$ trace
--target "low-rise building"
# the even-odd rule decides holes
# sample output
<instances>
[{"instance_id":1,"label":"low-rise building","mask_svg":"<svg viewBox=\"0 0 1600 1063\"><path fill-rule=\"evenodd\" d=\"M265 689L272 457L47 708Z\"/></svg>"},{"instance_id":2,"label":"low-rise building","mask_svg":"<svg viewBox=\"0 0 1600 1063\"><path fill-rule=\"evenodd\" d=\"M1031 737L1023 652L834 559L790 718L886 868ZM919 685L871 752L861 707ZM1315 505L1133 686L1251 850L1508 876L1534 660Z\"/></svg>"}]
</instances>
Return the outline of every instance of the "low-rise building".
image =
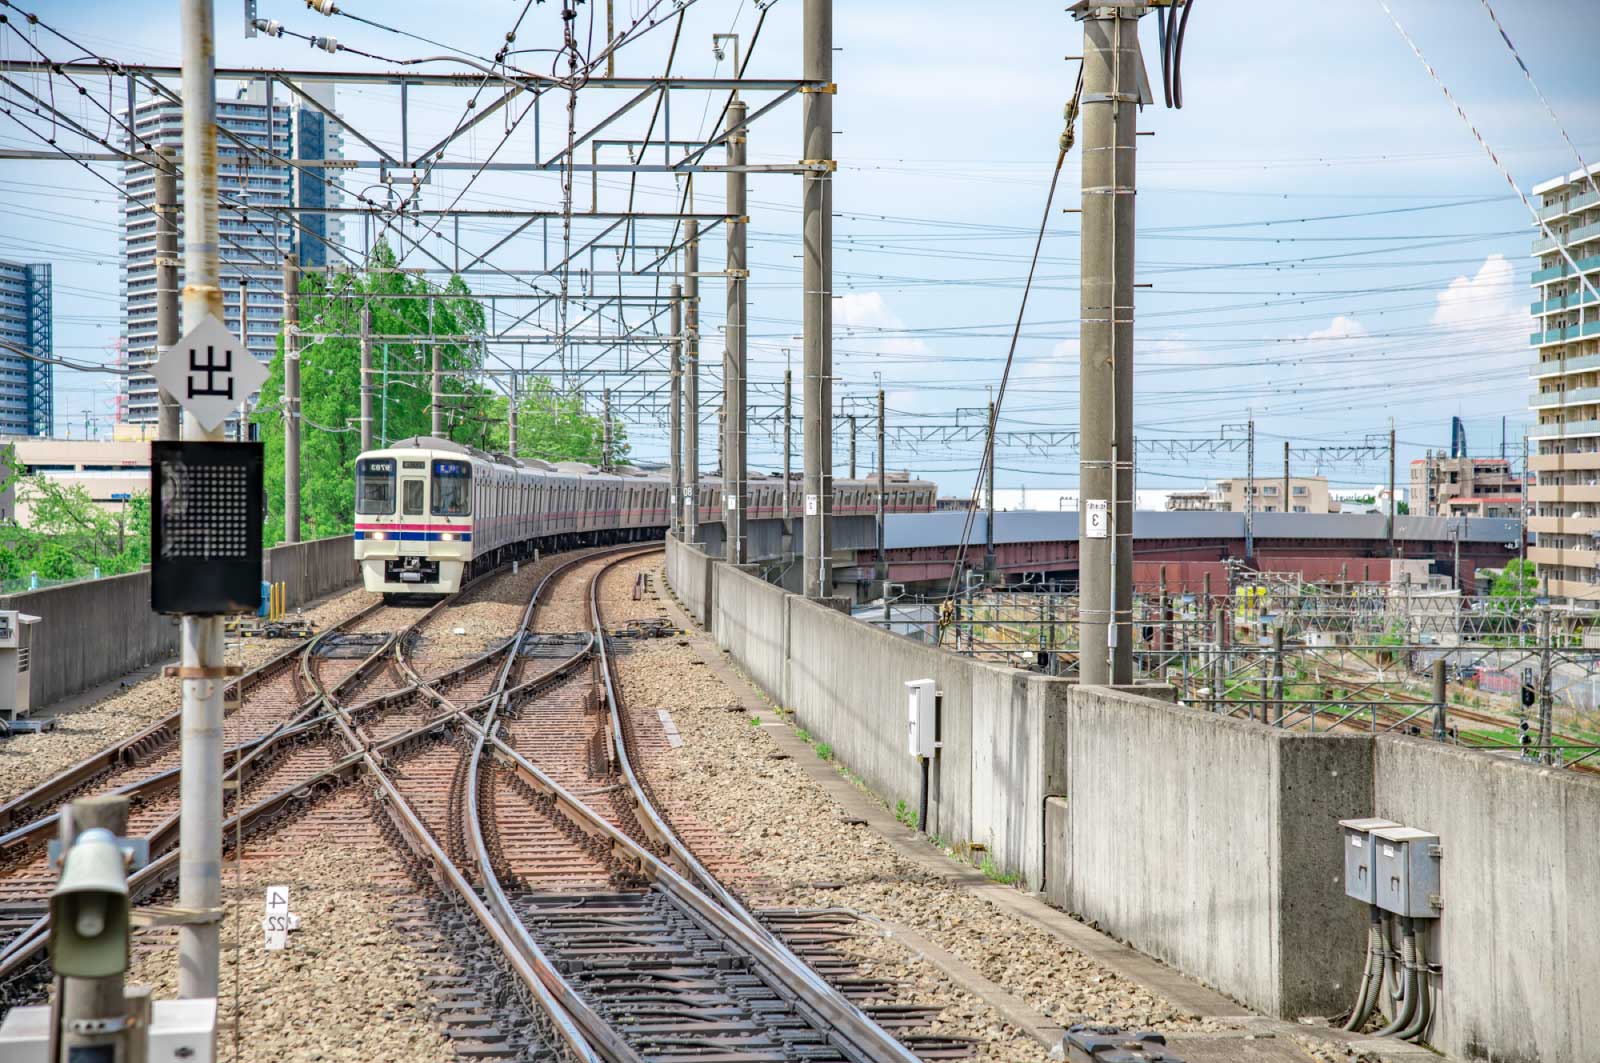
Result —
<instances>
[{"instance_id":1,"label":"low-rise building","mask_svg":"<svg viewBox=\"0 0 1600 1063\"><path fill-rule=\"evenodd\" d=\"M1523 486L1521 477L1513 473L1509 462L1506 458L1454 456L1430 451L1425 458L1412 461L1410 471L1410 494L1416 515L1435 516L1441 515L1506 516L1515 517L1522 498Z\"/></svg>"},{"instance_id":2,"label":"low-rise building","mask_svg":"<svg viewBox=\"0 0 1600 1063\"><path fill-rule=\"evenodd\" d=\"M150 445L146 441L79 440L21 437L0 440L7 465L14 467L18 476L43 476L67 486L81 486L95 503L112 512L118 512L138 493L148 492L150 481ZM14 478L10 477L0 497L0 521L13 521L22 526L28 526L31 516L25 492L19 492Z\"/></svg>"},{"instance_id":3,"label":"low-rise building","mask_svg":"<svg viewBox=\"0 0 1600 1063\"><path fill-rule=\"evenodd\" d=\"M1338 505L1330 496L1327 478L1322 476L1290 476L1288 483L1288 494L1285 498L1285 482L1282 477L1256 476L1254 483L1254 512L1338 513ZM1211 509L1229 512L1245 512L1248 478L1241 476L1215 481L1211 493L1215 499Z\"/></svg>"}]
</instances>

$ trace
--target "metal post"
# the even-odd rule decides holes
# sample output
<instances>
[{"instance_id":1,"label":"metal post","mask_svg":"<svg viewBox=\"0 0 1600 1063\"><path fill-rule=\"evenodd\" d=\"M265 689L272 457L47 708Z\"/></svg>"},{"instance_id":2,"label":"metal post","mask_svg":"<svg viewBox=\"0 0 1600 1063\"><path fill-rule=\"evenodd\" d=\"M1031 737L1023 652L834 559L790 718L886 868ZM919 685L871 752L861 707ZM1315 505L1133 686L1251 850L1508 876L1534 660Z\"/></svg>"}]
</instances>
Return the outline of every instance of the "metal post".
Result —
<instances>
[{"instance_id":1,"label":"metal post","mask_svg":"<svg viewBox=\"0 0 1600 1063\"><path fill-rule=\"evenodd\" d=\"M1109 526L1107 538L1083 538L1080 543L1081 634L1080 681L1086 684L1126 684L1132 682L1133 357L1136 119L1142 74L1137 39L1139 8L1105 6L1082 9L1083 42L1080 384L1081 493L1083 500L1108 502Z\"/></svg>"},{"instance_id":2,"label":"metal post","mask_svg":"<svg viewBox=\"0 0 1600 1063\"><path fill-rule=\"evenodd\" d=\"M430 408L431 412L430 433L434 438L444 438L445 428L442 383L442 363L441 346L434 342L430 346L431 358L430 389Z\"/></svg>"},{"instance_id":3,"label":"metal post","mask_svg":"<svg viewBox=\"0 0 1600 1063\"><path fill-rule=\"evenodd\" d=\"M1539 608L1539 618L1541 667L1539 680L1538 699L1539 719L1537 737L1540 764L1549 764L1553 762L1551 746L1552 742L1553 702L1552 678L1554 629L1551 607L1542 604Z\"/></svg>"},{"instance_id":4,"label":"metal post","mask_svg":"<svg viewBox=\"0 0 1600 1063\"><path fill-rule=\"evenodd\" d=\"M803 11L803 78L811 84L803 94L803 165L808 167L803 180L803 375L804 445L803 587L807 596L830 596L834 588L831 567L832 533L832 450L831 446L832 370L831 324L832 320L832 181L835 165L832 142L833 85L832 80L832 0L805 0Z\"/></svg>"},{"instance_id":5,"label":"metal post","mask_svg":"<svg viewBox=\"0 0 1600 1063\"><path fill-rule=\"evenodd\" d=\"M1389 500L1387 524L1387 534L1390 558L1397 558L1396 546L1395 521L1397 510L1395 467L1395 446L1396 434L1392 419L1389 434Z\"/></svg>"},{"instance_id":6,"label":"metal post","mask_svg":"<svg viewBox=\"0 0 1600 1063\"><path fill-rule=\"evenodd\" d=\"M675 536L681 536L683 479L682 456L683 388L682 285L675 282L671 287L670 327L673 338L670 345L669 461L670 469L670 493L671 503L669 515L670 532Z\"/></svg>"},{"instance_id":7,"label":"metal post","mask_svg":"<svg viewBox=\"0 0 1600 1063\"><path fill-rule=\"evenodd\" d=\"M193 919L179 928L178 994L184 998L216 997L219 977L219 934L213 916L220 911L222 835L222 712L223 618L184 615L180 627L180 664L188 676L182 679L179 871L179 904ZM184 333L194 330L209 318L225 319L218 256L218 185L213 12L211 0L182 0L182 61L185 281L182 296ZM191 414L184 414L183 439L223 442L222 427L207 431Z\"/></svg>"},{"instance_id":8,"label":"metal post","mask_svg":"<svg viewBox=\"0 0 1600 1063\"><path fill-rule=\"evenodd\" d=\"M684 491L683 495L685 539L689 543L700 543L699 513L700 462L699 457L699 381L700 377L698 319L699 299L698 220L685 220L684 334L687 371L685 382L684 422L686 433L684 448Z\"/></svg>"},{"instance_id":9,"label":"metal post","mask_svg":"<svg viewBox=\"0 0 1600 1063\"><path fill-rule=\"evenodd\" d=\"M856 414L851 414L847 416L849 439L848 461L849 479L857 480L857 434L858 430Z\"/></svg>"},{"instance_id":10,"label":"metal post","mask_svg":"<svg viewBox=\"0 0 1600 1063\"><path fill-rule=\"evenodd\" d=\"M1252 415L1247 421L1247 469L1245 499L1245 554L1247 559L1254 557L1253 519L1256 499L1255 476L1255 427Z\"/></svg>"},{"instance_id":11,"label":"metal post","mask_svg":"<svg viewBox=\"0 0 1600 1063\"><path fill-rule=\"evenodd\" d=\"M298 297L298 258L294 253L285 254L282 271L283 327L285 354L285 436L284 455L285 465L284 542L299 543L301 536L300 483L301 409L300 356L298 345L299 304Z\"/></svg>"},{"instance_id":12,"label":"metal post","mask_svg":"<svg viewBox=\"0 0 1600 1063\"><path fill-rule=\"evenodd\" d=\"M359 421L362 453L372 449L373 437L373 397L371 319L370 307L364 305L361 312L360 367L360 412Z\"/></svg>"},{"instance_id":13,"label":"metal post","mask_svg":"<svg viewBox=\"0 0 1600 1063\"><path fill-rule=\"evenodd\" d=\"M508 432L507 447L509 455L514 458L518 456L519 446L519 407L520 401L519 386L517 374L513 372L509 377L508 402L508 421L507 426Z\"/></svg>"},{"instance_id":14,"label":"metal post","mask_svg":"<svg viewBox=\"0 0 1600 1063\"><path fill-rule=\"evenodd\" d=\"M1276 721L1281 727L1285 710L1284 697L1284 633L1281 625L1273 628L1272 646L1273 656L1272 668L1273 712L1271 718L1264 718L1263 723L1269 723Z\"/></svg>"},{"instance_id":15,"label":"metal post","mask_svg":"<svg viewBox=\"0 0 1600 1063\"><path fill-rule=\"evenodd\" d=\"M790 497L792 490L792 370L786 368L784 375L783 434L782 540L782 553L786 565L793 553L793 533Z\"/></svg>"},{"instance_id":16,"label":"metal post","mask_svg":"<svg viewBox=\"0 0 1600 1063\"><path fill-rule=\"evenodd\" d=\"M1446 672L1446 659L1442 656L1434 661L1432 680L1435 713L1433 727L1433 737L1440 742L1448 739Z\"/></svg>"},{"instance_id":17,"label":"metal post","mask_svg":"<svg viewBox=\"0 0 1600 1063\"><path fill-rule=\"evenodd\" d=\"M747 136L742 128L747 113L744 102L736 98L729 104L726 189L727 233L726 321L724 351L724 436L722 474L723 478L725 558L731 564L744 564L748 559L747 534L747 290L747 175L743 170L747 157Z\"/></svg>"},{"instance_id":18,"label":"metal post","mask_svg":"<svg viewBox=\"0 0 1600 1063\"><path fill-rule=\"evenodd\" d=\"M1527 519L1529 515L1530 489L1533 478L1529 472L1528 457L1528 438L1525 432L1522 442L1522 468L1519 510L1519 577L1517 585L1518 593L1516 605L1519 622L1525 603L1523 599L1523 589L1526 578Z\"/></svg>"},{"instance_id":19,"label":"metal post","mask_svg":"<svg viewBox=\"0 0 1600 1063\"><path fill-rule=\"evenodd\" d=\"M1290 441L1284 440L1284 457L1283 498L1282 512L1287 513L1292 512L1292 491L1290 469Z\"/></svg>"},{"instance_id":20,"label":"metal post","mask_svg":"<svg viewBox=\"0 0 1600 1063\"><path fill-rule=\"evenodd\" d=\"M65 977L61 979L58 1028L62 1050L59 1059L97 1058L94 1050L123 1046L123 1053L127 1053L125 974L119 974L98 978ZM127 834L129 799L123 795L75 799L59 818L60 850L64 861L67 852L80 834L91 829L104 829L119 837ZM141 1036L143 1031L134 1031L134 1036ZM109 1053L104 1058L115 1058Z\"/></svg>"},{"instance_id":21,"label":"metal post","mask_svg":"<svg viewBox=\"0 0 1600 1063\"><path fill-rule=\"evenodd\" d=\"M602 444L600 465L601 471L610 472L613 466L612 447L613 449L610 388L602 390Z\"/></svg>"},{"instance_id":22,"label":"metal post","mask_svg":"<svg viewBox=\"0 0 1600 1063\"><path fill-rule=\"evenodd\" d=\"M249 317L248 304L249 284L248 277L241 274L239 281L239 334L243 349L241 353L246 357L253 357L249 337ZM235 423L234 437L236 442L244 442L247 438L245 425L248 396L241 396Z\"/></svg>"},{"instance_id":23,"label":"metal post","mask_svg":"<svg viewBox=\"0 0 1600 1063\"><path fill-rule=\"evenodd\" d=\"M995 485L994 469L995 463L995 449L992 443L988 447L989 459L979 471L985 481L984 523L985 533L984 572L986 581L993 580L996 564L994 543ZM988 425L989 435L992 440L997 429L995 403L991 400L988 404Z\"/></svg>"},{"instance_id":24,"label":"metal post","mask_svg":"<svg viewBox=\"0 0 1600 1063\"><path fill-rule=\"evenodd\" d=\"M877 578L887 607L887 589L888 561L886 551L886 468L885 447L886 443L885 394L881 388L877 394L877 495L876 518Z\"/></svg>"},{"instance_id":25,"label":"metal post","mask_svg":"<svg viewBox=\"0 0 1600 1063\"><path fill-rule=\"evenodd\" d=\"M181 336L179 327L177 165L176 155L171 147L156 148L153 164L155 171L156 243L155 259L157 332L158 349L165 349L176 344ZM158 391L158 439L169 441L180 439L180 408L174 397L161 387Z\"/></svg>"}]
</instances>

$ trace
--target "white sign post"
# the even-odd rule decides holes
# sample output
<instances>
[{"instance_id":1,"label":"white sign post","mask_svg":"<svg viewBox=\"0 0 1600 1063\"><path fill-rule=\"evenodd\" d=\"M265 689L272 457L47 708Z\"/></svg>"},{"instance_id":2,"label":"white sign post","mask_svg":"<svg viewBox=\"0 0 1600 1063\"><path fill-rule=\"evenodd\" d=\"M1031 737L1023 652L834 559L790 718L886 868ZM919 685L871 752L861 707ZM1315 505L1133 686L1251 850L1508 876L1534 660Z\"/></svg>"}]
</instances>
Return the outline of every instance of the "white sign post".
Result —
<instances>
[{"instance_id":1,"label":"white sign post","mask_svg":"<svg viewBox=\"0 0 1600 1063\"><path fill-rule=\"evenodd\" d=\"M153 375L161 387L165 390L208 431L213 430L260 388L267 376L267 370L249 351L214 315L209 315L174 346L165 349L153 368Z\"/></svg>"},{"instance_id":2,"label":"white sign post","mask_svg":"<svg viewBox=\"0 0 1600 1063\"><path fill-rule=\"evenodd\" d=\"M1101 499L1089 499L1084 502L1084 520L1083 533L1086 538L1105 539L1109 534L1109 501Z\"/></svg>"},{"instance_id":3,"label":"white sign post","mask_svg":"<svg viewBox=\"0 0 1600 1063\"><path fill-rule=\"evenodd\" d=\"M285 886L268 886L266 893L266 915L262 922L262 926L265 932L265 949L270 950L281 950L286 949L292 918L289 911L289 888Z\"/></svg>"}]
</instances>

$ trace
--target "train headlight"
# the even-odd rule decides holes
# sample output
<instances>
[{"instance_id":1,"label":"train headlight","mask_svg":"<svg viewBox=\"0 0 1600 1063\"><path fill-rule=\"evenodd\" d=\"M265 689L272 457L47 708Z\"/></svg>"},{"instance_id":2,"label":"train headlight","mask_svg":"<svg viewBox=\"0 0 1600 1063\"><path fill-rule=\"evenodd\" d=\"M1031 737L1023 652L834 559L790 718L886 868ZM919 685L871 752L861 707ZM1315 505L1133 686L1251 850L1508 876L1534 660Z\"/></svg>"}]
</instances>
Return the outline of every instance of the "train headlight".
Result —
<instances>
[{"instance_id":1,"label":"train headlight","mask_svg":"<svg viewBox=\"0 0 1600 1063\"><path fill-rule=\"evenodd\" d=\"M455 533L445 532L440 534L440 540L447 542L455 541L457 537Z\"/></svg>"},{"instance_id":2,"label":"train headlight","mask_svg":"<svg viewBox=\"0 0 1600 1063\"><path fill-rule=\"evenodd\" d=\"M378 531L368 533L368 537L374 540L378 540L380 541L386 539L386 533L379 531Z\"/></svg>"}]
</instances>

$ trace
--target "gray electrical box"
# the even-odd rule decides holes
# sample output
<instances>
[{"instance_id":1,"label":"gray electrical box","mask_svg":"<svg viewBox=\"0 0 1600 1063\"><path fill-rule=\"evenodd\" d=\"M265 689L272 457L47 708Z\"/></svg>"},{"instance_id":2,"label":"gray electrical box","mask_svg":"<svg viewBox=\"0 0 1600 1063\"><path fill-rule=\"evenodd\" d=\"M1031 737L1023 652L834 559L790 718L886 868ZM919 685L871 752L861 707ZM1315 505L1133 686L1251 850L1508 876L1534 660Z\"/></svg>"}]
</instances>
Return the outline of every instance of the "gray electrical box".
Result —
<instances>
[{"instance_id":1,"label":"gray electrical box","mask_svg":"<svg viewBox=\"0 0 1600 1063\"><path fill-rule=\"evenodd\" d=\"M1380 817L1340 820L1344 850L1345 890L1348 897L1369 904L1377 904L1377 890L1373 856L1375 846L1372 832L1377 829L1399 827L1397 823Z\"/></svg>"},{"instance_id":2,"label":"gray electrical box","mask_svg":"<svg viewBox=\"0 0 1600 1063\"><path fill-rule=\"evenodd\" d=\"M1441 852L1438 835L1410 827L1397 826L1373 829L1372 833L1378 906L1388 912L1412 918L1436 918L1440 914L1441 902L1440 864Z\"/></svg>"},{"instance_id":3,"label":"gray electrical box","mask_svg":"<svg viewBox=\"0 0 1600 1063\"><path fill-rule=\"evenodd\" d=\"M32 629L42 618L12 610L0 610L0 718L11 721L27 716L31 709Z\"/></svg>"}]
</instances>

